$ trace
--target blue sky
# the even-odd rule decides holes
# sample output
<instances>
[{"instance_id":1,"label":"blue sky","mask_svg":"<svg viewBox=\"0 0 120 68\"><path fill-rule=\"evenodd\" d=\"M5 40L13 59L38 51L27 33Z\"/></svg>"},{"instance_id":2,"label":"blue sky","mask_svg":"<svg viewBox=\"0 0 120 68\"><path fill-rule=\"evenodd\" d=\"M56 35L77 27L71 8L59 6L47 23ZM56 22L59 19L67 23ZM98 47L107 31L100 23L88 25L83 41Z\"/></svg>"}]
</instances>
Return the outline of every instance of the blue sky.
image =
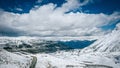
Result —
<instances>
[{"instance_id":1,"label":"blue sky","mask_svg":"<svg viewBox=\"0 0 120 68\"><path fill-rule=\"evenodd\" d=\"M37 5L41 6L46 4L51 3L57 4L57 7L61 6L62 4L66 2L66 0L41 0L41 2L38 2L38 0L0 0L0 8L6 11L18 13L29 13L30 10L36 5ZM86 13L101 13L110 14L116 11L120 11L120 0L91 0L91 3L88 4L81 7L77 9L76 8L76 13L78 11L82 11ZM20 8L24 10L22 11L16 10L16 8ZM82 2L85 0L80 0L78 1Z\"/></svg>"},{"instance_id":2,"label":"blue sky","mask_svg":"<svg viewBox=\"0 0 120 68\"><path fill-rule=\"evenodd\" d=\"M110 30L113 30L115 27L120 21L119 17L120 15L120 0L0 0L0 15L1 13L0 20L0 26L4 26L0 28L0 35L2 36L6 35L5 36L27 36L74 36L91 35L95 35L100 34L102 35ZM27 29L27 27L33 27L33 23L35 27L36 24L38 26L34 28L31 28L31 30ZM69 19L67 20L73 19L70 21L61 21L65 19ZM90 20L91 16L95 19L91 20ZM61 25L59 26L57 24L57 22ZM45 15L43 14L48 14L48 18L47 15L43 16ZM83 32L82 30L85 28L86 28ZM79 20L79 16L80 18L82 20ZM9 21L4 21L6 20L11 20ZM90 28L93 30L89 30L89 28ZM86 23L87 24L82 24L82 23ZM87 22L86 20L87 18L88 20ZM38 22L36 21L34 20L38 20ZM61 23L63 23L63 25L60 24ZM54 26L58 26L58 27L54 27ZM26 17L23 19L21 18ZM66 16L66 18L63 17ZM45 12L47 13L42 13ZM73 16L75 17L70 17ZM40 18L41 20L38 19ZM58 21L60 20L61 22ZM89 20L91 21L90 23ZM50 28L53 27L55 28ZM86 27L90 27L88 28ZM32 31L33 29L33 33ZM39 16L36 16L37 15ZM55 16L56 15L58 16ZM32 17L29 17L30 16ZM49 21L46 21L47 20ZM104 21L101 21L102 20ZM93 22L95 23L92 23ZM8 24L10 25L7 25ZM79 25L81 26L78 26ZM79 31L81 32L78 32Z\"/></svg>"},{"instance_id":3,"label":"blue sky","mask_svg":"<svg viewBox=\"0 0 120 68\"><path fill-rule=\"evenodd\" d=\"M56 0L43 0L42 2L38 2L38 0L7 0L3 1L5 0L0 0L0 8L4 9L5 11L17 13L29 13L30 10L36 5L37 5L41 6L49 3L53 3L58 5L58 7L62 5L62 4L66 2L65 0L58 0L60 1ZM23 11L16 10L16 8L21 8Z\"/></svg>"}]
</instances>

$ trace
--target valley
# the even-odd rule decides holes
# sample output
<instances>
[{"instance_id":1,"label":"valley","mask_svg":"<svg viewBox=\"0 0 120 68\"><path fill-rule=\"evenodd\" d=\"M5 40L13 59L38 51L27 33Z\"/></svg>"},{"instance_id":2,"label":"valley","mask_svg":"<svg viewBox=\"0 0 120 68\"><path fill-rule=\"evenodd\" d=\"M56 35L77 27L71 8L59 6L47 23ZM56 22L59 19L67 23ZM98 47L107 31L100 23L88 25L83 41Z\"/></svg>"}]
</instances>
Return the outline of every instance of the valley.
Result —
<instances>
[{"instance_id":1,"label":"valley","mask_svg":"<svg viewBox=\"0 0 120 68\"><path fill-rule=\"evenodd\" d=\"M92 41L92 43L88 45L83 46L81 42L81 40L61 41L45 40L33 38L7 38L0 38L0 68L12 68L14 65L14 68L119 68L120 66L120 39L117 37L120 37L120 32L119 30L115 30L111 33L109 34L96 40L96 39L89 40L87 39L84 41L88 40L87 43L91 41ZM79 43L80 44L85 48L78 48L70 47L73 46L74 46ZM75 45L71 44L74 43ZM67 43L68 45L66 45ZM68 46L69 44L70 46ZM97 41L94 41L95 40Z\"/></svg>"}]
</instances>

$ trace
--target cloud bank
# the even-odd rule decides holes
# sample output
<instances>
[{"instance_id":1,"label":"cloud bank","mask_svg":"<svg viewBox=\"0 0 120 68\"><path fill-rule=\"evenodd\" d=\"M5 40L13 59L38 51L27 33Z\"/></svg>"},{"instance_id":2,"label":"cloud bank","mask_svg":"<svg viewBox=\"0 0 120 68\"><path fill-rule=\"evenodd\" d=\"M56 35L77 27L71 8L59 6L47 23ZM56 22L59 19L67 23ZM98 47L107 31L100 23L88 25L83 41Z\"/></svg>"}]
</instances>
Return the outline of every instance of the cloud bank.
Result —
<instances>
[{"instance_id":1,"label":"cloud bank","mask_svg":"<svg viewBox=\"0 0 120 68\"><path fill-rule=\"evenodd\" d=\"M87 14L78 12L76 13L71 12L69 13L65 13L68 11L73 10L78 7L86 4L88 2L83 2L81 3L76 0L67 0L67 3L64 3L61 7L57 7L56 9L56 5L52 3L47 4L39 7L40 8L34 9L34 8L29 12L31 13L21 14L17 14L9 12L6 12L1 10L0 13L0 35L7 35L12 32L13 32L14 35L32 36L74 36L91 35L101 35L105 33L100 27L111 23L115 23L113 21L120 19L118 12L116 12L110 15L106 15L102 13L98 14Z\"/></svg>"}]
</instances>

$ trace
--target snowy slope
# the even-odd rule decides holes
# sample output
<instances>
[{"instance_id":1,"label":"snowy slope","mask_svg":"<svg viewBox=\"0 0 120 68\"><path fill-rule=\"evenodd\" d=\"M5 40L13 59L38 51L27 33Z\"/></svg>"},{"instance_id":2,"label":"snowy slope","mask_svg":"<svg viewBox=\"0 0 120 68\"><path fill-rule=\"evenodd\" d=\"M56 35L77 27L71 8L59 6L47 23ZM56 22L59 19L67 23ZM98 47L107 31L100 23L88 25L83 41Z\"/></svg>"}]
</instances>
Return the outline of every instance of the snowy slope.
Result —
<instances>
[{"instance_id":1,"label":"snowy slope","mask_svg":"<svg viewBox=\"0 0 120 68\"><path fill-rule=\"evenodd\" d=\"M109 34L104 36L104 37L101 38L97 41L91 45L81 50L78 55L79 55L79 58L75 57L77 58L77 61L82 62L86 63L84 64L97 65L95 64L99 65L103 65L110 66L114 68L119 68L120 66L120 24L118 24L116 28L112 31L113 32ZM72 57L71 55L70 57Z\"/></svg>"},{"instance_id":2,"label":"snowy slope","mask_svg":"<svg viewBox=\"0 0 120 68\"><path fill-rule=\"evenodd\" d=\"M76 49L68 51L59 51L51 53L38 53L33 55L37 57L37 61L36 68L120 68L120 36L120 24L118 24L115 30L111 31L113 32L101 38L97 41L91 45L83 49L84 50ZM0 53L0 68L13 68L14 65L14 68L27 68L29 67L31 58L29 58L24 55L19 55L5 51L6 50L1 50ZM41 40L36 38L29 38L25 37L27 38L0 38L0 46L4 46L4 43L11 43L19 45L23 43L23 42L28 44L31 45L31 43L45 42L46 44L45 40Z\"/></svg>"},{"instance_id":3,"label":"snowy slope","mask_svg":"<svg viewBox=\"0 0 120 68\"><path fill-rule=\"evenodd\" d=\"M31 57L23 55L20 55L8 52L2 49L0 49L0 68L29 68L29 67L31 63Z\"/></svg>"},{"instance_id":4,"label":"snowy slope","mask_svg":"<svg viewBox=\"0 0 120 68\"><path fill-rule=\"evenodd\" d=\"M93 44L91 46L87 47L80 52L84 52L82 53L87 52L120 52L120 26L117 26L115 30L111 31L113 32L100 39Z\"/></svg>"},{"instance_id":5,"label":"snowy slope","mask_svg":"<svg viewBox=\"0 0 120 68\"><path fill-rule=\"evenodd\" d=\"M120 66L120 52L109 53L101 52L103 53L99 52L98 52L83 54L78 54L78 51L74 50L76 51L67 51L69 52L62 51L54 53L48 54L36 54L36 56L38 59L37 63L36 68L55 68L53 67L58 68L67 68L67 66L71 68L119 68ZM89 65L94 65L92 66L94 67L89 67ZM93 66L97 66L98 67L95 67Z\"/></svg>"},{"instance_id":6,"label":"snowy slope","mask_svg":"<svg viewBox=\"0 0 120 68\"><path fill-rule=\"evenodd\" d=\"M38 59L37 63L36 68L68 68L66 67L71 68L71 67L74 68L82 68L86 66L83 64L81 64L77 62L73 59L71 59L63 58L65 59L59 58L56 56L48 54L38 54L36 55Z\"/></svg>"}]
</instances>

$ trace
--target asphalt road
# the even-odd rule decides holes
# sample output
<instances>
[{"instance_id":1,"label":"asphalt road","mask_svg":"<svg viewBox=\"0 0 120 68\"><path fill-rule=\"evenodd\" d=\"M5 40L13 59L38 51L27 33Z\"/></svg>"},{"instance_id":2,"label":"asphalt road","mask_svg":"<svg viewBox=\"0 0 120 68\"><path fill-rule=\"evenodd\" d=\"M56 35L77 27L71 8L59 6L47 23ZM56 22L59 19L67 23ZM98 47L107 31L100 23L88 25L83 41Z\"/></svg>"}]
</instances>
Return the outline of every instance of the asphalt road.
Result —
<instances>
[{"instance_id":1,"label":"asphalt road","mask_svg":"<svg viewBox=\"0 0 120 68\"><path fill-rule=\"evenodd\" d=\"M30 66L30 68L35 68L37 61L37 57L33 56L32 55L33 59L32 62Z\"/></svg>"}]
</instances>

